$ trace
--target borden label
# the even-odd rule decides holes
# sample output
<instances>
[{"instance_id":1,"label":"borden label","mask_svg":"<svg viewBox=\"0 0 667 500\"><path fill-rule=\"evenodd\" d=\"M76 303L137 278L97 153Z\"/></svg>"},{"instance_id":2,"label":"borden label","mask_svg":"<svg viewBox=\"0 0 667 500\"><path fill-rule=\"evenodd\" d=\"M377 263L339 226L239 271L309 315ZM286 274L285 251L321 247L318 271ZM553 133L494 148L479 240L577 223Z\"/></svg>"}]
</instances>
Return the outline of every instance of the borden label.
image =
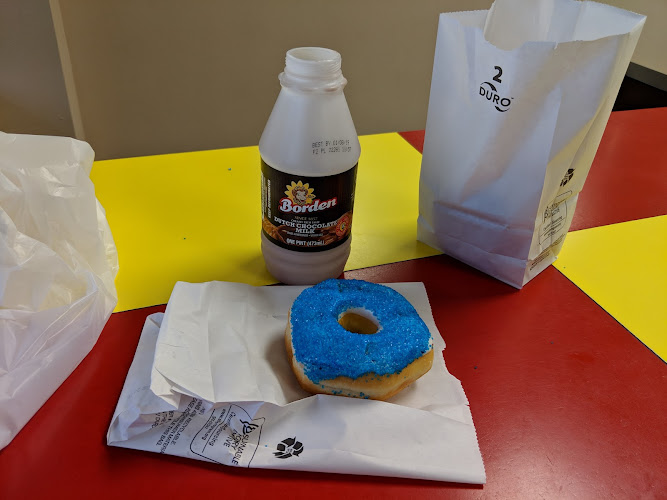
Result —
<instances>
[{"instance_id":1,"label":"borden label","mask_svg":"<svg viewBox=\"0 0 667 500\"><path fill-rule=\"evenodd\" d=\"M288 174L274 169L262 159L261 170L262 231L269 240L286 249L308 252L332 249L346 241L350 236L357 165L342 173L334 175L317 177Z\"/></svg>"}]
</instances>

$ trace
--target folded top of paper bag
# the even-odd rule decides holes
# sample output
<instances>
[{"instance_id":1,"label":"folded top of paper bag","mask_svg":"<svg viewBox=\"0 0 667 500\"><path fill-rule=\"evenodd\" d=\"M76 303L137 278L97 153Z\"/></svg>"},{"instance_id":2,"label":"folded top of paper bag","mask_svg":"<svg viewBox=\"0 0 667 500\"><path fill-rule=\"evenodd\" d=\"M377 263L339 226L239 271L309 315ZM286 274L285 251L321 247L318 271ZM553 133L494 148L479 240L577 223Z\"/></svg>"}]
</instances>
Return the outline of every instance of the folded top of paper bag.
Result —
<instances>
[{"instance_id":1,"label":"folded top of paper bag","mask_svg":"<svg viewBox=\"0 0 667 500\"><path fill-rule=\"evenodd\" d=\"M568 0L495 0L487 15L484 30L484 35L487 41L504 50L512 50L527 42L539 42L543 41L560 43L578 40L591 40L626 33L634 28L638 20L644 17L624 10L595 2Z\"/></svg>"}]
</instances>

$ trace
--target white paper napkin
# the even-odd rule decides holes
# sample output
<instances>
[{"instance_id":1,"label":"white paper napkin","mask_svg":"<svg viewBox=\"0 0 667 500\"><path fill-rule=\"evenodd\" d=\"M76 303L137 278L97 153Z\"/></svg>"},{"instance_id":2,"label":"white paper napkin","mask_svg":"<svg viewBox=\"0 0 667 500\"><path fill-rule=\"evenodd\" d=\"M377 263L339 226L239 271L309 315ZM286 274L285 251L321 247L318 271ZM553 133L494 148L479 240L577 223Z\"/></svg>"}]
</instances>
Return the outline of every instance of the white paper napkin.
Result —
<instances>
[{"instance_id":1,"label":"white paper napkin","mask_svg":"<svg viewBox=\"0 0 667 500\"><path fill-rule=\"evenodd\" d=\"M441 353L446 347L435 325L423 283L390 284L410 301L432 332L436 354L432 370L388 402L309 394L300 388L290 368L284 346L284 333L289 307L304 287L254 287L243 284L219 282L196 284L178 282L164 314L149 315L108 432L108 444L239 466L418 478L484 484L485 473L468 404L459 381L448 373Z\"/></svg>"}]
</instances>

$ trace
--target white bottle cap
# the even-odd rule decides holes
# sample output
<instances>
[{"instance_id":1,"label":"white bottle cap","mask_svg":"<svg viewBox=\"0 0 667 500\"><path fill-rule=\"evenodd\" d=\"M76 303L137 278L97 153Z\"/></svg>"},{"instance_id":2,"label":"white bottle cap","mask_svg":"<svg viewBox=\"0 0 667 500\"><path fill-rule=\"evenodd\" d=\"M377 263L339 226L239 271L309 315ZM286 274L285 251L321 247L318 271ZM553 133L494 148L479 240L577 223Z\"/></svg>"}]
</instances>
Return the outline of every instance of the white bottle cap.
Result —
<instances>
[{"instance_id":1,"label":"white bottle cap","mask_svg":"<svg viewBox=\"0 0 667 500\"><path fill-rule=\"evenodd\" d=\"M282 86L314 91L320 90L329 91L336 90L343 87L347 82L341 72L341 54L331 49L316 47L301 47L289 50L286 54L285 70L279 77Z\"/></svg>"}]
</instances>

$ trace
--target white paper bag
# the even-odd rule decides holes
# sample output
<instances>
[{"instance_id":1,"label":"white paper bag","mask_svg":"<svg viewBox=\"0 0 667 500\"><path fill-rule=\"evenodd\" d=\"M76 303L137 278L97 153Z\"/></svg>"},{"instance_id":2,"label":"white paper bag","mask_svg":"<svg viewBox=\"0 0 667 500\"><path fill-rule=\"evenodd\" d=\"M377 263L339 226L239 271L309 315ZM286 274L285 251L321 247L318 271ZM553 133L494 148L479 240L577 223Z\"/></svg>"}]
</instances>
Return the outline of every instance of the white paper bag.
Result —
<instances>
[{"instance_id":1,"label":"white paper bag","mask_svg":"<svg viewBox=\"0 0 667 500\"><path fill-rule=\"evenodd\" d=\"M97 200L89 175L95 154L87 143L67 138L8 134L0 133L0 449L6 446L89 352L97 340L117 301L114 281L118 268L117 253L104 210Z\"/></svg>"},{"instance_id":2,"label":"white paper bag","mask_svg":"<svg viewBox=\"0 0 667 500\"><path fill-rule=\"evenodd\" d=\"M459 381L447 372L442 354L445 344L436 328L423 284L390 284L413 304L433 334L435 357L432 370L388 402L309 394L301 389L290 368L283 340L289 307L304 287L256 287L234 283L213 282L200 284L176 283L165 314L156 314L148 317L107 435L107 442L111 445L169 454L234 466L404 477L473 483L485 483L485 473L469 408Z\"/></svg>"},{"instance_id":3,"label":"white paper bag","mask_svg":"<svg viewBox=\"0 0 667 500\"><path fill-rule=\"evenodd\" d=\"M556 259L570 225L579 196L646 17L601 4L568 0L497 0L489 11L447 13L440 16L425 137L420 184L420 214L418 222L418 239L519 289Z\"/></svg>"}]
</instances>

